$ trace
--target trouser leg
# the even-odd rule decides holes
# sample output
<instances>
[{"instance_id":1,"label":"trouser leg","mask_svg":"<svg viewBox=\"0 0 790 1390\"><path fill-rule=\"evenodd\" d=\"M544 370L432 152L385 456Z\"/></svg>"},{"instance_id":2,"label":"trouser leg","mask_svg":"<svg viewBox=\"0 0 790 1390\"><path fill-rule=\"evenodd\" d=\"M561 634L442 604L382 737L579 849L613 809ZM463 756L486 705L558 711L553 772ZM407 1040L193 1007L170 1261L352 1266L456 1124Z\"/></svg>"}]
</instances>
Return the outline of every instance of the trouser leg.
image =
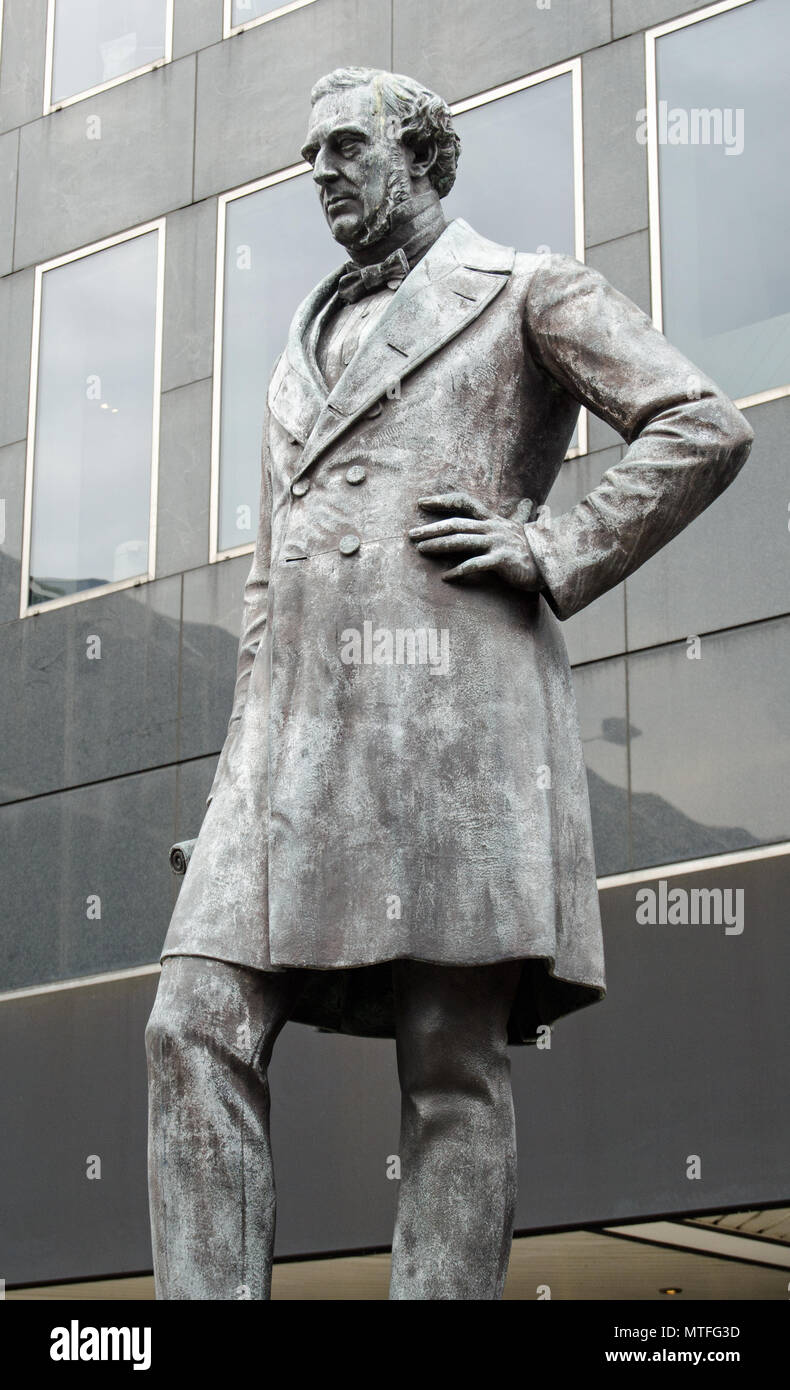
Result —
<instances>
[{"instance_id":1,"label":"trouser leg","mask_svg":"<svg viewBox=\"0 0 790 1390\"><path fill-rule=\"evenodd\" d=\"M447 967L402 960L393 964L398 1065L402 1096L400 1189L393 1245L391 1299L501 1300L510 1252L517 1188L515 1129L506 1034L509 1013L521 973L519 962L477 967Z\"/></svg>"},{"instance_id":2,"label":"trouser leg","mask_svg":"<svg viewBox=\"0 0 790 1390\"><path fill-rule=\"evenodd\" d=\"M269 1134L269 1098L267 1070L273 1046L302 987L298 972L261 972L202 957L177 956L164 959L156 1001L145 1032L149 1080L149 1194L157 1298L166 1300L269 1299L275 1222L275 1193Z\"/></svg>"}]
</instances>

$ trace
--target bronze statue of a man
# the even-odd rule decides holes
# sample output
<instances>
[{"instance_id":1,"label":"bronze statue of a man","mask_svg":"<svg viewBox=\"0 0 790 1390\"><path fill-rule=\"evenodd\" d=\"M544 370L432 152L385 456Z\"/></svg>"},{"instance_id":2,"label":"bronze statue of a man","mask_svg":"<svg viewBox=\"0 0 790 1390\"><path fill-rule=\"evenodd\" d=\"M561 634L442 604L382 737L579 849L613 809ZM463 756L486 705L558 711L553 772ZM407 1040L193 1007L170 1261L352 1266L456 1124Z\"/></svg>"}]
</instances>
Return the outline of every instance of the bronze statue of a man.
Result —
<instances>
[{"instance_id":1,"label":"bronze statue of a man","mask_svg":"<svg viewBox=\"0 0 790 1390\"><path fill-rule=\"evenodd\" d=\"M571 676L560 623L639 568L729 486L748 455L753 432L733 404L596 271L562 255L519 253L479 236L463 219L445 223L441 201L454 184L459 145L446 102L408 77L354 67L333 72L315 85L305 149L330 230L350 257L299 306L269 386L264 428L260 524L246 590L233 711L201 830L164 945L161 984L146 1034L150 1077L149 1175L157 1293L167 1299L269 1298L275 1206L268 1124L267 1067L277 1035L288 1018L345 1033L395 1038L402 1095L401 1177L393 1253L391 1299L500 1299L512 1237L517 1170L507 1045L533 1042L544 1025L605 995L605 974L586 781ZM541 510L568 448L581 404L618 430L630 447L582 503L552 520Z\"/></svg>"}]
</instances>

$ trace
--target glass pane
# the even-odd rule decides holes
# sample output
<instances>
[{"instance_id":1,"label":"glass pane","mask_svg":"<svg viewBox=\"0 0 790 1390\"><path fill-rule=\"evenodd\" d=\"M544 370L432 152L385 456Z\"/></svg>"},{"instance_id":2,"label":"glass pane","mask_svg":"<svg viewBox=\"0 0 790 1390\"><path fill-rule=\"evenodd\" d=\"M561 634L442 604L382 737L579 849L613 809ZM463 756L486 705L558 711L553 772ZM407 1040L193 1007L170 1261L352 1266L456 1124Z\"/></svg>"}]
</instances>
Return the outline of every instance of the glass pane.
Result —
<instances>
[{"instance_id":1,"label":"glass pane","mask_svg":"<svg viewBox=\"0 0 790 1390\"><path fill-rule=\"evenodd\" d=\"M297 306L316 283L344 260L343 251L328 234L311 176L290 179L227 203L226 228L218 548L222 551L254 542L257 525L262 415L266 385L275 361L285 344L289 325ZM574 208L572 91L570 74L563 75L475 109L455 119L463 145L457 186L443 203L448 220L461 215L483 234L526 251L541 246L574 254ZM535 139L525 139L525 127L535 131ZM577 431L569 447L577 447Z\"/></svg>"},{"instance_id":2,"label":"glass pane","mask_svg":"<svg viewBox=\"0 0 790 1390\"><path fill-rule=\"evenodd\" d=\"M167 8L166 0L56 0L55 13L52 89L52 104L80 94L165 57Z\"/></svg>"},{"instance_id":3,"label":"glass pane","mask_svg":"<svg viewBox=\"0 0 790 1390\"><path fill-rule=\"evenodd\" d=\"M47 271L43 276L35 448L29 601L33 603L147 573L153 424L158 232L151 232Z\"/></svg>"},{"instance_id":4,"label":"glass pane","mask_svg":"<svg viewBox=\"0 0 790 1390\"><path fill-rule=\"evenodd\" d=\"M237 27L290 5L295 8L299 5L294 4L294 0L232 0L231 27ZM309 0L301 0L301 4L309 3Z\"/></svg>"},{"instance_id":5,"label":"glass pane","mask_svg":"<svg viewBox=\"0 0 790 1390\"><path fill-rule=\"evenodd\" d=\"M790 730L787 719L787 692L790 685L790 620L785 618L702 637L700 658L688 660L685 642L629 656L630 761L632 786L631 815L635 867L672 862L787 840L790 835L790 780L785 773L790 761Z\"/></svg>"},{"instance_id":6,"label":"glass pane","mask_svg":"<svg viewBox=\"0 0 790 1390\"><path fill-rule=\"evenodd\" d=\"M482 234L524 252L539 248L575 255L572 81L569 72L475 108L453 119L462 144L456 185L443 204L447 218L462 217Z\"/></svg>"},{"instance_id":7,"label":"glass pane","mask_svg":"<svg viewBox=\"0 0 790 1390\"><path fill-rule=\"evenodd\" d=\"M790 85L787 79L787 56L790 51L790 7L785 0L757 0L666 35L657 41L658 138L664 331L671 340L736 399L790 383L790 183L785 174L785 141L790 122Z\"/></svg>"},{"instance_id":8,"label":"glass pane","mask_svg":"<svg viewBox=\"0 0 790 1390\"><path fill-rule=\"evenodd\" d=\"M462 143L456 186L444 202L447 219L461 216L484 236L522 251L548 250L575 256L572 75L567 73L473 109L453 119ZM578 423L569 444L569 451L579 448Z\"/></svg>"},{"instance_id":9,"label":"glass pane","mask_svg":"<svg viewBox=\"0 0 790 1390\"><path fill-rule=\"evenodd\" d=\"M311 175L301 175L229 202L226 211L226 243L224 294L219 531L220 551L253 542L257 531L262 419L267 384L276 360L285 345L290 322L300 302L320 280L347 258L329 233Z\"/></svg>"},{"instance_id":10,"label":"glass pane","mask_svg":"<svg viewBox=\"0 0 790 1390\"><path fill-rule=\"evenodd\" d=\"M596 869L599 876L623 872L630 868L628 796L628 756L630 728L627 717L625 663L621 657L615 660L593 661L574 669L574 681L590 799Z\"/></svg>"}]
</instances>

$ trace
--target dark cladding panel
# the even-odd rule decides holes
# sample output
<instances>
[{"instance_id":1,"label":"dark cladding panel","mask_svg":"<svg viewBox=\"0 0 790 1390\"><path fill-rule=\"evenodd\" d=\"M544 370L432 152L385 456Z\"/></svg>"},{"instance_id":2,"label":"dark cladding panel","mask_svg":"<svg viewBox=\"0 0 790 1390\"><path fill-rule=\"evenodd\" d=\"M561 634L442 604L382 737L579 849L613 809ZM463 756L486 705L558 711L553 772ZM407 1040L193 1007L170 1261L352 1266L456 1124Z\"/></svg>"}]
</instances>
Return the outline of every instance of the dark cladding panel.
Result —
<instances>
[{"instance_id":1,"label":"dark cladding panel","mask_svg":"<svg viewBox=\"0 0 790 1390\"><path fill-rule=\"evenodd\" d=\"M675 877L668 887L729 889L744 896L722 900L744 929L727 933L726 924L650 925L636 922L638 883L607 889L602 895L609 994L604 1002L560 1022L548 1050L512 1049L520 1154L519 1229L635 1219L672 1213L755 1206L785 1199L790 1120L783 1102L788 1045L786 995L790 948L783 905L790 891L790 857L777 857ZM0 1009L0 1049L17 1063L1 1073L0 1110L17 1116L0 1155L2 1273L10 1285L150 1269L146 1181L146 1112L143 1034L157 981L152 975L2 1002ZM397 1151L399 1102L393 1043L322 1034L291 1024L280 1039L272 1066L273 1128L279 1196L278 1253L282 1256L388 1244L398 1183L387 1176L388 1161ZM85 1177L90 1154L102 1158L101 1180ZM692 1155L700 1158L701 1177L686 1177ZM661 909L660 879L646 882Z\"/></svg>"},{"instance_id":2,"label":"dark cladding panel","mask_svg":"<svg viewBox=\"0 0 790 1390\"><path fill-rule=\"evenodd\" d=\"M788 752L787 693L790 676L790 619L782 618L725 632L697 637L629 657L631 800L631 817L635 867L728 852L790 839L790 788L785 774Z\"/></svg>"},{"instance_id":3,"label":"dark cladding panel","mask_svg":"<svg viewBox=\"0 0 790 1390\"><path fill-rule=\"evenodd\" d=\"M0 960L0 990L17 989L145 964L157 959L172 908L174 880L167 855L175 836L176 768L169 767L89 785L0 807L0 836L4 850L3 877L2 956Z\"/></svg>"}]
</instances>

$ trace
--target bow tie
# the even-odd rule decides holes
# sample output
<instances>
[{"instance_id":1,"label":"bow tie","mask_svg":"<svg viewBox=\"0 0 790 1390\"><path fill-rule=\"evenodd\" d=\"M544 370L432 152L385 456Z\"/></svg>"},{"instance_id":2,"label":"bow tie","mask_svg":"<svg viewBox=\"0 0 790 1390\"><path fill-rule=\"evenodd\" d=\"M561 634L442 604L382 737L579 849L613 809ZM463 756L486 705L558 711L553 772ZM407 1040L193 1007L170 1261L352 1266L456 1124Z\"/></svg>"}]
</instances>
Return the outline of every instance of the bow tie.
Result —
<instances>
[{"instance_id":1,"label":"bow tie","mask_svg":"<svg viewBox=\"0 0 790 1390\"><path fill-rule=\"evenodd\" d=\"M403 280L409 272L409 262L403 250L398 249L380 263L368 266L359 266L352 262L347 262L338 285L338 295L347 303L354 303L389 282Z\"/></svg>"}]
</instances>

